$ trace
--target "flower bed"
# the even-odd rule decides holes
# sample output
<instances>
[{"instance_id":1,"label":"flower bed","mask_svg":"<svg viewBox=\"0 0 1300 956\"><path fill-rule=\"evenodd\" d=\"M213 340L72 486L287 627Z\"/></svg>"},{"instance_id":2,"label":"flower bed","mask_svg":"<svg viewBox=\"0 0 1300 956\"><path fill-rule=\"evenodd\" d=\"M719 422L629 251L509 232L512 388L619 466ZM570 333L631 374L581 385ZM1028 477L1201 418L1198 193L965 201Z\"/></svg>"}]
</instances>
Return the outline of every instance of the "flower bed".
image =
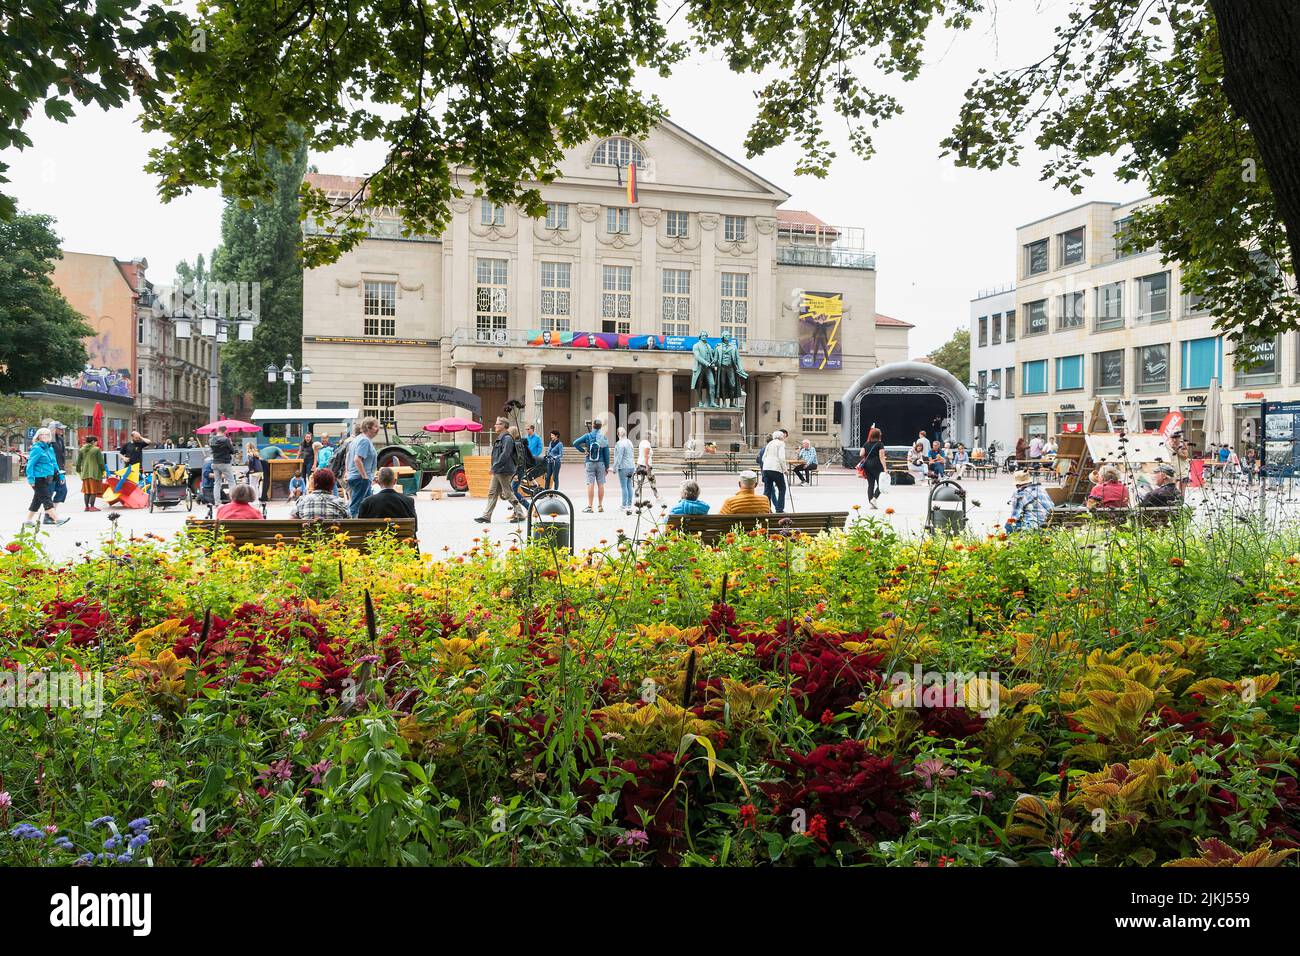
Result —
<instances>
[{"instance_id":1,"label":"flower bed","mask_svg":"<svg viewBox=\"0 0 1300 956\"><path fill-rule=\"evenodd\" d=\"M888 527L865 520L831 536L732 535L713 549L674 535L610 544L575 559L537 547L420 555L389 540L363 554L322 539L299 547L202 554L183 545L133 544L97 559L52 567L28 539L0 554L0 695L0 862L54 865L567 864L632 865L1017 865L1282 864L1300 847L1296 662L1300 647L1300 544L1229 528L1207 540L1186 540L1175 531L1087 538L1079 533L951 542L899 540Z\"/></svg>"}]
</instances>

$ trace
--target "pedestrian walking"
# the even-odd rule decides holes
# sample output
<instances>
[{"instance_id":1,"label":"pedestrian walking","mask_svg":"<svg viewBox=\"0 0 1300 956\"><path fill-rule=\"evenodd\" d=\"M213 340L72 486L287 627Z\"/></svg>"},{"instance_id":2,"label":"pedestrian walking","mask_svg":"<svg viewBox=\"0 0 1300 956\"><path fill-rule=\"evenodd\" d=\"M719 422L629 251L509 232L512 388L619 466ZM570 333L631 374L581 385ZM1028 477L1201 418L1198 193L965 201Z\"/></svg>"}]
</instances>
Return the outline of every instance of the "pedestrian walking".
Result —
<instances>
[{"instance_id":1,"label":"pedestrian walking","mask_svg":"<svg viewBox=\"0 0 1300 956\"><path fill-rule=\"evenodd\" d=\"M656 501L661 500L657 488L653 467L653 443L656 437L652 432L643 436L638 446L636 475L639 480L637 487L637 496L643 496L645 483L649 484Z\"/></svg>"},{"instance_id":2,"label":"pedestrian walking","mask_svg":"<svg viewBox=\"0 0 1300 956\"><path fill-rule=\"evenodd\" d=\"M347 482L350 493L349 506L352 518L358 517L361 503L370 494L377 463L377 451L372 441L380 429L379 420L373 416L362 419L359 425L360 433L353 438L347 449Z\"/></svg>"},{"instance_id":3,"label":"pedestrian walking","mask_svg":"<svg viewBox=\"0 0 1300 956\"><path fill-rule=\"evenodd\" d=\"M627 515L630 515L634 498L632 480L635 470L635 451L624 427L618 427L617 432L617 439L612 453L611 470L618 476L621 492L621 506Z\"/></svg>"},{"instance_id":4,"label":"pedestrian walking","mask_svg":"<svg viewBox=\"0 0 1300 956\"><path fill-rule=\"evenodd\" d=\"M52 444L53 436L50 428L42 428L37 431L29 454L26 471L27 479L33 490L33 496L24 526L36 526L38 512L44 511L43 525L63 525L70 519L57 517L53 493L60 473Z\"/></svg>"},{"instance_id":5,"label":"pedestrian walking","mask_svg":"<svg viewBox=\"0 0 1300 956\"><path fill-rule=\"evenodd\" d=\"M858 467L868 484L868 501L871 507L878 508L876 501L881 493L880 479L887 468L884 443L881 430L877 427L872 427L869 432L867 445L862 451Z\"/></svg>"},{"instance_id":6,"label":"pedestrian walking","mask_svg":"<svg viewBox=\"0 0 1300 956\"><path fill-rule=\"evenodd\" d=\"M778 430L773 433L762 454L762 466L763 495L768 498L775 513L784 513L787 488L785 473L786 465L786 457L785 434L783 430Z\"/></svg>"},{"instance_id":7,"label":"pedestrian walking","mask_svg":"<svg viewBox=\"0 0 1300 956\"><path fill-rule=\"evenodd\" d=\"M236 478L233 463L235 452L233 444L228 435L228 427L220 423L209 442L212 464L213 488L213 503L218 506L222 504L223 482L228 483L232 490L236 482Z\"/></svg>"},{"instance_id":8,"label":"pedestrian walking","mask_svg":"<svg viewBox=\"0 0 1300 956\"><path fill-rule=\"evenodd\" d=\"M94 503L102 492L106 473L105 456L98 443L98 436L91 434L79 450L75 464L77 473L81 479L85 512L94 512L100 510Z\"/></svg>"},{"instance_id":9,"label":"pedestrian walking","mask_svg":"<svg viewBox=\"0 0 1300 956\"><path fill-rule=\"evenodd\" d=\"M546 468L544 485L545 489L558 489L558 480L562 465L563 459L564 446L558 430L552 430L549 434L549 442L545 452L545 464Z\"/></svg>"},{"instance_id":10,"label":"pedestrian walking","mask_svg":"<svg viewBox=\"0 0 1300 956\"><path fill-rule=\"evenodd\" d=\"M484 513L473 520L480 523L490 523L498 501L509 501L512 508L512 522L518 523L525 519L511 486L517 467L514 440L509 433L509 421L504 417L498 417L494 423L494 440L492 446L488 500Z\"/></svg>"}]
</instances>

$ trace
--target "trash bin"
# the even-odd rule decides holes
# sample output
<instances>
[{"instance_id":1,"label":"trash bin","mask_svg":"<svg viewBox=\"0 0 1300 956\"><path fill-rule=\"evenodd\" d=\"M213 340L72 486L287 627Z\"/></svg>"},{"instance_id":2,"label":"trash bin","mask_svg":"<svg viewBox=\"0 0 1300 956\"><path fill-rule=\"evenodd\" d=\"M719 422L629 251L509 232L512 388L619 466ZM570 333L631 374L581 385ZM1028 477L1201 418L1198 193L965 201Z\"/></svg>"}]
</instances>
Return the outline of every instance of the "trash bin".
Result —
<instances>
[{"instance_id":1,"label":"trash bin","mask_svg":"<svg viewBox=\"0 0 1300 956\"><path fill-rule=\"evenodd\" d=\"M0 454L0 483L9 483L14 480L13 471L13 456L8 453Z\"/></svg>"},{"instance_id":2,"label":"trash bin","mask_svg":"<svg viewBox=\"0 0 1300 956\"><path fill-rule=\"evenodd\" d=\"M571 501L562 493L556 490L546 490L535 495L528 517L529 540L555 549L563 548L573 552L572 522L573 518L573 509ZM535 514L538 520L532 520Z\"/></svg>"},{"instance_id":3,"label":"trash bin","mask_svg":"<svg viewBox=\"0 0 1300 956\"><path fill-rule=\"evenodd\" d=\"M929 496L927 529L933 533L958 534L966 528L966 509L965 490L953 481L943 481L933 487Z\"/></svg>"}]
</instances>

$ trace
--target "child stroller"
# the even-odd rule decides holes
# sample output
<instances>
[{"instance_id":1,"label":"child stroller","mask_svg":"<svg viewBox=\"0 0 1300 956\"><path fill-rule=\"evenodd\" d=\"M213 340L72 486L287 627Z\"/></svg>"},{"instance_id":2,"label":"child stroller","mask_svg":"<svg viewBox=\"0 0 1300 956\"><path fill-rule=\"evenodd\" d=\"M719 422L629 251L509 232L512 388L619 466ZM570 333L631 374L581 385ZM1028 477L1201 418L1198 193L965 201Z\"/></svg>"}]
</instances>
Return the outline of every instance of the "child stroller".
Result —
<instances>
[{"instance_id":1,"label":"child stroller","mask_svg":"<svg viewBox=\"0 0 1300 956\"><path fill-rule=\"evenodd\" d=\"M189 482L189 470L186 464L160 461L154 464L149 484L148 497L149 512L154 512L155 506L165 508L185 502L187 511L193 511L193 496Z\"/></svg>"}]
</instances>

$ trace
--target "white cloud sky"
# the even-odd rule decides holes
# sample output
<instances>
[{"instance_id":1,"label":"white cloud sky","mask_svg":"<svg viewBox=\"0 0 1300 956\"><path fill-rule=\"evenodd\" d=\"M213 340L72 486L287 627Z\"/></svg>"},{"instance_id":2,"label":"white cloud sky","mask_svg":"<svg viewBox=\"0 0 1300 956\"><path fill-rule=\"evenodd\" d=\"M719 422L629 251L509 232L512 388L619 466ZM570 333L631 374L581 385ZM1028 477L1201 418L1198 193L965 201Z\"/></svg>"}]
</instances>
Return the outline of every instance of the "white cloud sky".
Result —
<instances>
[{"instance_id":1,"label":"white cloud sky","mask_svg":"<svg viewBox=\"0 0 1300 956\"><path fill-rule=\"evenodd\" d=\"M993 172L961 170L939 157L939 141L950 130L965 87L978 69L1018 66L1041 56L1067 0L1035 3L1003 4L995 33L988 19L960 37L937 34L919 80L907 85L889 79L882 86L898 94L906 112L876 130L877 155L866 162L849 153L843 123L828 123L839 156L828 178L795 177L793 146L746 160L742 144L753 110L757 79L735 77L716 56L700 56L678 66L670 80L647 74L644 88L658 95L675 122L794 194L788 206L807 209L834 224L864 227L867 247L878 255L877 311L916 323L911 338L913 355L926 354L968 321L968 301L978 290L1008 282L1014 277L1014 227L1087 200L1127 201L1142 195L1138 185L1118 183L1108 171L1096 175L1078 198L1039 181L1040 157L1029 149L1022 165ZM65 126L36 115L26 128L35 145L24 152L6 151L12 190L24 210L54 215L65 249L148 259L153 280L167 281L177 261L209 254L219 239L221 199L213 190L201 190L165 205L157 199L155 180L143 172L149 149L162 141L141 133L132 110L103 112L86 108ZM310 158L324 172L358 172L375 167L384 153L383 145L373 144Z\"/></svg>"}]
</instances>

